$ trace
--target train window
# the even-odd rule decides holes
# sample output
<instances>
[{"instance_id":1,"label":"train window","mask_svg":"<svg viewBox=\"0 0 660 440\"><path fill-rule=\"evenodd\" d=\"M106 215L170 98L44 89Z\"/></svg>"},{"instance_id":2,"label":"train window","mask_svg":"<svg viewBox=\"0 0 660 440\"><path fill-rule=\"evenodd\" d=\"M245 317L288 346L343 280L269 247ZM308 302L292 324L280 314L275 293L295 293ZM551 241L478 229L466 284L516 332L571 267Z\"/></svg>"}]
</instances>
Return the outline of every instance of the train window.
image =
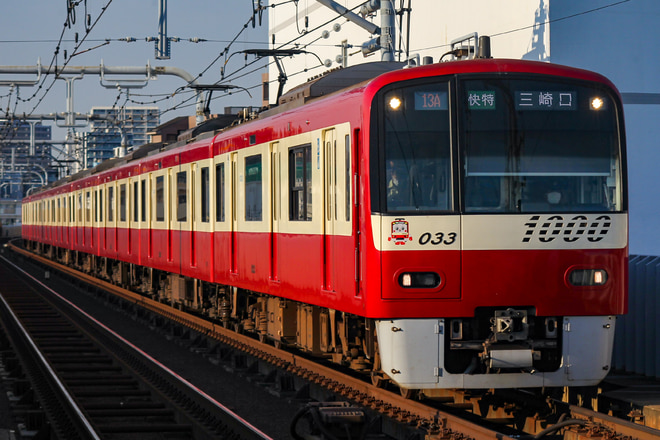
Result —
<instances>
[{"instance_id":1,"label":"train window","mask_svg":"<svg viewBox=\"0 0 660 440\"><path fill-rule=\"evenodd\" d=\"M69 220L67 206L67 196L64 196L62 200L63 206L63 222L67 223Z\"/></svg>"},{"instance_id":2,"label":"train window","mask_svg":"<svg viewBox=\"0 0 660 440\"><path fill-rule=\"evenodd\" d=\"M119 190L119 222L125 222L127 218L127 201L126 184L121 184Z\"/></svg>"},{"instance_id":3,"label":"train window","mask_svg":"<svg viewBox=\"0 0 660 440\"><path fill-rule=\"evenodd\" d=\"M350 136L345 134L345 183L344 181L345 189L345 211L346 221L350 221L351 203L351 163L350 140Z\"/></svg>"},{"instance_id":4,"label":"train window","mask_svg":"<svg viewBox=\"0 0 660 440\"><path fill-rule=\"evenodd\" d=\"M261 154L250 156L245 158L245 221L262 221L262 167Z\"/></svg>"},{"instance_id":5,"label":"train window","mask_svg":"<svg viewBox=\"0 0 660 440\"><path fill-rule=\"evenodd\" d=\"M83 205L82 192L78 192L77 203L77 213L76 218L78 222L82 223L83 221Z\"/></svg>"},{"instance_id":6,"label":"train window","mask_svg":"<svg viewBox=\"0 0 660 440\"><path fill-rule=\"evenodd\" d=\"M577 211L584 212L622 210L621 173L616 102L606 90L581 84L519 77L507 79L476 79L463 82L461 90L462 125L464 184L464 204L466 212L558 212ZM592 104L593 96L598 96L605 105L595 109Z\"/></svg>"},{"instance_id":7,"label":"train window","mask_svg":"<svg viewBox=\"0 0 660 440\"><path fill-rule=\"evenodd\" d=\"M146 213L146 198L147 200L146 193L146 179L142 179L140 183L141 187L140 188L141 194L140 192L141 214L141 222L145 222L147 218Z\"/></svg>"},{"instance_id":8,"label":"train window","mask_svg":"<svg viewBox=\"0 0 660 440\"><path fill-rule=\"evenodd\" d=\"M114 188L115 187L111 186L108 189L108 221L110 222L114 222Z\"/></svg>"},{"instance_id":9,"label":"train window","mask_svg":"<svg viewBox=\"0 0 660 440\"><path fill-rule=\"evenodd\" d=\"M210 219L209 208L209 167L202 167L200 176L201 180L201 222L208 223Z\"/></svg>"},{"instance_id":10,"label":"train window","mask_svg":"<svg viewBox=\"0 0 660 440\"><path fill-rule=\"evenodd\" d=\"M94 222L97 223L98 221L98 195L97 191L94 191L93 194L93 207L92 207L94 214Z\"/></svg>"},{"instance_id":11,"label":"train window","mask_svg":"<svg viewBox=\"0 0 660 440\"><path fill-rule=\"evenodd\" d=\"M164 192L164 176L156 176L156 208L155 213L156 217L156 221L165 221Z\"/></svg>"},{"instance_id":12,"label":"train window","mask_svg":"<svg viewBox=\"0 0 660 440\"><path fill-rule=\"evenodd\" d=\"M137 223L139 220L139 212L140 214L139 205L139 182L135 181L133 184L132 201L133 199L133 221Z\"/></svg>"},{"instance_id":13,"label":"train window","mask_svg":"<svg viewBox=\"0 0 660 440\"><path fill-rule=\"evenodd\" d=\"M90 191L86 191L85 196L85 221L89 224L91 221L91 193Z\"/></svg>"},{"instance_id":14,"label":"train window","mask_svg":"<svg viewBox=\"0 0 660 440\"><path fill-rule=\"evenodd\" d=\"M216 164L215 171L216 193L216 222L225 222L225 167L224 162L220 164Z\"/></svg>"},{"instance_id":15,"label":"train window","mask_svg":"<svg viewBox=\"0 0 660 440\"><path fill-rule=\"evenodd\" d=\"M103 195L103 189L99 189L98 194L98 199L99 201L98 208L99 222L103 222L104 214L104 210L103 212L104 207L103 200L104 200Z\"/></svg>"},{"instance_id":16,"label":"train window","mask_svg":"<svg viewBox=\"0 0 660 440\"><path fill-rule=\"evenodd\" d=\"M289 219L293 221L312 221L312 191L311 168L311 144L299 147L289 149Z\"/></svg>"},{"instance_id":17,"label":"train window","mask_svg":"<svg viewBox=\"0 0 660 440\"><path fill-rule=\"evenodd\" d=\"M451 183L451 149L449 99L449 87L448 82L432 82L389 88L380 93L378 100L379 112L375 113L373 124L374 129L379 128L375 137L380 143L372 143L373 157L380 158L377 172L379 177L372 181L372 191L377 199L371 200L375 210L383 209L390 213L409 212L420 213L452 210L453 191Z\"/></svg>"},{"instance_id":18,"label":"train window","mask_svg":"<svg viewBox=\"0 0 660 440\"><path fill-rule=\"evenodd\" d=\"M177 208L177 221L187 221L187 172L183 171L184 172L178 172L176 176Z\"/></svg>"}]
</instances>

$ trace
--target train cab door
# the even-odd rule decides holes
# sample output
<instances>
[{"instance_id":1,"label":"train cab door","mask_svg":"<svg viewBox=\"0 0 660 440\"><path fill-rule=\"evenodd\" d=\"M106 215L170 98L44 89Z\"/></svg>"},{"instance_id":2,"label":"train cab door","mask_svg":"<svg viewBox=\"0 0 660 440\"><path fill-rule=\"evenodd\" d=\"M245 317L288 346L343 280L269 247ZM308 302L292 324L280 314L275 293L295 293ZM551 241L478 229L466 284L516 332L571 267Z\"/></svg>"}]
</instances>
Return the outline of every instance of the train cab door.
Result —
<instances>
[{"instance_id":1,"label":"train cab door","mask_svg":"<svg viewBox=\"0 0 660 440\"><path fill-rule=\"evenodd\" d=\"M351 194L351 146L349 130L348 126L339 126L323 132L324 184L324 282L325 290L350 294L355 294L356 287L355 276L355 261L356 255L353 237Z\"/></svg>"}]
</instances>

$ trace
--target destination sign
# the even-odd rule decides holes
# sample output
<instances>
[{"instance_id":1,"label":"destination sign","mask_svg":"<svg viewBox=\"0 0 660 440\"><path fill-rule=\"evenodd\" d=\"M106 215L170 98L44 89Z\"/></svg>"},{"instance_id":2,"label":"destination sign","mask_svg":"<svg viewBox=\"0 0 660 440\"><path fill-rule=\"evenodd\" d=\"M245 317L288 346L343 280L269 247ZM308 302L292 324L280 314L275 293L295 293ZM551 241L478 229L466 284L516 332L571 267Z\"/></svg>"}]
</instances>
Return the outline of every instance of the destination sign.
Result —
<instances>
[{"instance_id":1,"label":"destination sign","mask_svg":"<svg viewBox=\"0 0 660 440\"><path fill-rule=\"evenodd\" d=\"M540 91L515 91L515 100L516 110L557 111L577 110L577 93L573 91Z\"/></svg>"}]
</instances>

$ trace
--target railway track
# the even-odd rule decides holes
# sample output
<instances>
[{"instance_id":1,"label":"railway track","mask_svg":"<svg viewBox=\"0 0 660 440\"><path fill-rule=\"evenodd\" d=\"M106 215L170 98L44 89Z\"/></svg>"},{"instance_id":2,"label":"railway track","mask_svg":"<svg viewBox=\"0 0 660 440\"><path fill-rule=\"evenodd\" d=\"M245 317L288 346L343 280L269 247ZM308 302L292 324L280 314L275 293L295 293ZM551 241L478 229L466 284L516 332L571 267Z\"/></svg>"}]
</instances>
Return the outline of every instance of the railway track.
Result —
<instances>
[{"instance_id":1,"label":"railway track","mask_svg":"<svg viewBox=\"0 0 660 440\"><path fill-rule=\"evenodd\" d=\"M266 439L270 438L218 403L210 399L145 354L46 287L28 279L20 269L4 257L0 257L0 304L4 336L18 358L15 362L5 359L6 363L20 367L30 385L19 379L13 389L24 391L16 400L27 401L26 395L33 394L48 421L35 428L43 435L58 439L136 438L203 439L231 438L242 439ZM37 435L26 431L34 428L26 422L21 436ZM31 408L23 408L23 415L35 414ZM13 371L13 376L22 377L21 373Z\"/></svg>"},{"instance_id":2,"label":"railway track","mask_svg":"<svg viewBox=\"0 0 660 440\"><path fill-rule=\"evenodd\" d=\"M488 418L479 416L479 401L467 397L459 401L455 398L447 398L444 404L437 400L430 402L412 400L321 363L261 342L249 336L236 333L217 324L181 311L81 273L73 269L32 254L14 246L13 250L101 289L108 291L135 306L148 310L156 316L162 316L190 329L198 335L245 354L258 362L264 362L283 372L302 379L356 405L394 422L392 427L383 430L389 435L400 439L402 424L424 433L425 439L466 439L549 438L560 439L605 438L657 439L660 432L588 410L558 402L550 404L554 409L551 415L523 416L527 419L522 422L516 408L502 407ZM487 405L481 412L490 413Z\"/></svg>"}]
</instances>

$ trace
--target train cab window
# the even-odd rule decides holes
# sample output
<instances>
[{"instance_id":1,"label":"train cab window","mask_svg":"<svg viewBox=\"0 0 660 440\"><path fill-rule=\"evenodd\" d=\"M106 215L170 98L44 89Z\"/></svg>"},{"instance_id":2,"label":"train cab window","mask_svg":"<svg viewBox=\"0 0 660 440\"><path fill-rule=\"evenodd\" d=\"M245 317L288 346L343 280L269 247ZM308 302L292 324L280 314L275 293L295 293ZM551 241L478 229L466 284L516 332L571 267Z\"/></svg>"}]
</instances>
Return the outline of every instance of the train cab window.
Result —
<instances>
[{"instance_id":1,"label":"train cab window","mask_svg":"<svg viewBox=\"0 0 660 440\"><path fill-rule=\"evenodd\" d=\"M464 175L464 208L466 212L583 212L616 211L622 209L620 146L618 140L617 102L609 91L587 85L521 77L504 79L489 78L466 80L462 84L458 105L461 109L461 144ZM594 109L594 98L598 98L601 105Z\"/></svg>"},{"instance_id":2,"label":"train cab window","mask_svg":"<svg viewBox=\"0 0 660 440\"><path fill-rule=\"evenodd\" d=\"M114 188L115 187L111 186L108 189L108 221L110 222L114 222L114 206L115 208L114 199Z\"/></svg>"},{"instance_id":3,"label":"train cab window","mask_svg":"<svg viewBox=\"0 0 660 440\"><path fill-rule=\"evenodd\" d=\"M215 170L216 194L216 222L225 222L225 164L221 163L216 165Z\"/></svg>"},{"instance_id":4,"label":"train cab window","mask_svg":"<svg viewBox=\"0 0 660 440\"><path fill-rule=\"evenodd\" d=\"M156 194L156 207L155 211L156 221L164 221L165 219L164 193L165 190L164 185L164 176L157 176L155 184Z\"/></svg>"},{"instance_id":5,"label":"train cab window","mask_svg":"<svg viewBox=\"0 0 660 440\"><path fill-rule=\"evenodd\" d=\"M261 154L250 156L245 158L245 221L262 221L262 165Z\"/></svg>"},{"instance_id":6,"label":"train cab window","mask_svg":"<svg viewBox=\"0 0 660 440\"><path fill-rule=\"evenodd\" d=\"M183 171L184 172L178 172L176 176L176 189L177 211L177 221L183 222L187 221L187 172Z\"/></svg>"},{"instance_id":7,"label":"train cab window","mask_svg":"<svg viewBox=\"0 0 660 440\"><path fill-rule=\"evenodd\" d=\"M312 221L312 194L311 145L304 145L306 146L291 148L289 151L289 219L293 221Z\"/></svg>"},{"instance_id":8,"label":"train cab window","mask_svg":"<svg viewBox=\"0 0 660 440\"><path fill-rule=\"evenodd\" d=\"M453 209L451 138L450 129L449 83L436 81L426 82L386 89L378 94L376 100L379 111L375 112L371 127L375 132L371 146L373 158L379 158L378 162L372 164L373 175L378 177L372 181L372 204L374 209L397 214L402 212L417 213L444 211Z\"/></svg>"},{"instance_id":9,"label":"train cab window","mask_svg":"<svg viewBox=\"0 0 660 440\"><path fill-rule=\"evenodd\" d=\"M126 184L121 184L119 191L119 221L124 223L127 219L127 199Z\"/></svg>"},{"instance_id":10,"label":"train cab window","mask_svg":"<svg viewBox=\"0 0 660 440\"><path fill-rule=\"evenodd\" d=\"M202 167L200 175L201 183L201 221L207 224L210 220L209 205L210 201L209 196L209 167Z\"/></svg>"},{"instance_id":11,"label":"train cab window","mask_svg":"<svg viewBox=\"0 0 660 440\"><path fill-rule=\"evenodd\" d=\"M133 202L133 221L137 223L138 221L139 223L139 212L140 214L139 205L139 182L135 181L133 184L132 198Z\"/></svg>"}]
</instances>

